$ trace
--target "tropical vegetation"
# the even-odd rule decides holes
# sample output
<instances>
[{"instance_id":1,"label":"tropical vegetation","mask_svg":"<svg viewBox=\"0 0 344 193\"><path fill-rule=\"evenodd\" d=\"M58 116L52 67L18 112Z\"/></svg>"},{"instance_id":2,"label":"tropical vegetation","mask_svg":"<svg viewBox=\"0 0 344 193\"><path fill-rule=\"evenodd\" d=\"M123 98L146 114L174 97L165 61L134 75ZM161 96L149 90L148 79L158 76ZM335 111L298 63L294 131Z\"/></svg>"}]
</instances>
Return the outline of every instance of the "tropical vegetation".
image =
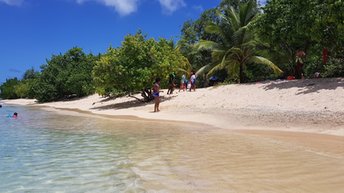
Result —
<instances>
[{"instance_id":1,"label":"tropical vegetation","mask_svg":"<svg viewBox=\"0 0 344 193\"><path fill-rule=\"evenodd\" d=\"M152 99L150 88L155 78L160 77L162 81L162 87L166 87L169 74L173 72L180 78L183 74L189 75L192 70L198 73L198 86L207 86L209 78L216 77L220 80L229 83L235 82L242 83L271 79L284 78L295 75L295 65L301 60L295 55L300 52L305 53L302 57L304 78L312 78L316 72L323 77L336 77L344 76L344 0L268 0L265 5L261 5L255 0L222 0L217 7L204 11L197 20L187 20L181 28L181 35L178 41L148 38L143 32L139 31L135 34L126 36L120 46L115 48L109 47L105 53L94 54L86 53L79 47L72 48L65 53L51 56L41 67L38 72L32 68L27 70L21 79L15 78L7 79L0 87L0 97L5 99L24 98L34 98L41 102L62 100L85 96L95 93L105 96L130 95L141 92L145 102Z\"/></svg>"}]
</instances>

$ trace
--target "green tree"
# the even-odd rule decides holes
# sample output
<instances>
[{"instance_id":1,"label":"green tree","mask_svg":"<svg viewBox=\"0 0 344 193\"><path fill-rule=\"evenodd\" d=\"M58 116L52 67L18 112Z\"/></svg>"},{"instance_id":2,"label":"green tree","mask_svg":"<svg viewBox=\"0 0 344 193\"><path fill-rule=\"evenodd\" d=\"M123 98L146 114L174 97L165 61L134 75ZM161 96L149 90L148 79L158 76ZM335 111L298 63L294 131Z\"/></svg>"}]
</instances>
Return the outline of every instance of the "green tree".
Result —
<instances>
[{"instance_id":1,"label":"green tree","mask_svg":"<svg viewBox=\"0 0 344 193\"><path fill-rule=\"evenodd\" d=\"M162 78L163 80L168 78L169 73L173 72L180 73L187 68L188 62L177 49L175 49L172 42L164 39L157 41L153 39L147 39L140 31L134 35L130 35L126 36L120 48L109 48L107 52L100 59L96 64L93 71L93 75L96 87L96 92L102 95L130 94L140 91L148 91L144 88L151 88L154 79L158 77ZM149 93L142 93L146 100L150 99Z\"/></svg>"},{"instance_id":2,"label":"green tree","mask_svg":"<svg viewBox=\"0 0 344 193\"><path fill-rule=\"evenodd\" d=\"M23 76L23 80L28 80L38 78L39 74L39 72L35 71L33 67L25 71L24 75Z\"/></svg>"},{"instance_id":3,"label":"green tree","mask_svg":"<svg viewBox=\"0 0 344 193\"><path fill-rule=\"evenodd\" d=\"M21 81L20 81L19 85L16 86L15 89L16 94L21 98L31 98L31 99L35 97L35 91L33 87L33 86L39 77L39 74L41 74L33 69L35 68L31 68L31 69L26 70Z\"/></svg>"},{"instance_id":4,"label":"green tree","mask_svg":"<svg viewBox=\"0 0 344 193\"><path fill-rule=\"evenodd\" d=\"M281 70L269 60L263 57L256 55L256 49L257 43L253 35L250 30L253 24L254 20L258 13L257 2L252 0L245 3L241 3L237 9L231 6L227 9L223 10L223 12L218 12L218 15L221 20L221 24L217 24L213 23L208 25L205 30L209 33L216 34L221 37L221 41L217 42L206 40L201 40L198 45L199 48L204 49L208 49L212 51L212 55L213 63L207 65L201 68L197 73L207 72L208 76L219 70L225 69L232 78L240 83L244 81L244 71L247 65L256 63L268 66L276 73L281 73Z\"/></svg>"},{"instance_id":5,"label":"green tree","mask_svg":"<svg viewBox=\"0 0 344 193\"><path fill-rule=\"evenodd\" d=\"M14 91L18 97L19 98L27 98L28 96L28 94L30 90L30 86L28 81L21 81L14 87Z\"/></svg>"},{"instance_id":6,"label":"green tree","mask_svg":"<svg viewBox=\"0 0 344 193\"><path fill-rule=\"evenodd\" d=\"M185 22L182 28L181 33L181 37L178 43L178 47L179 47L182 54L188 59L191 64L193 69L198 69L203 66L211 62L211 55L210 51L206 50L200 50L195 48L193 45L202 39L217 41L219 37L215 34L208 33L205 28L208 23L218 23L218 18L216 15L217 8L213 8L205 11L201 14L200 18L195 21L189 20Z\"/></svg>"},{"instance_id":7,"label":"green tree","mask_svg":"<svg viewBox=\"0 0 344 193\"><path fill-rule=\"evenodd\" d=\"M94 86L92 76L92 72L95 62L99 57L94 56L91 54L85 54L81 48L74 47L65 53L66 54L53 55L50 60L47 60L47 64L40 67L42 71L40 75L38 80L33 83L33 88L35 91L35 95L36 99L40 102L44 102L64 99L72 97L82 97L94 93Z\"/></svg>"},{"instance_id":8,"label":"green tree","mask_svg":"<svg viewBox=\"0 0 344 193\"><path fill-rule=\"evenodd\" d=\"M6 79L5 83L3 83L0 87L0 97L3 99L17 99L18 97L18 96L15 91L15 88L18 84L19 86L20 81L16 78L12 78L10 79Z\"/></svg>"},{"instance_id":9,"label":"green tree","mask_svg":"<svg viewBox=\"0 0 344 193\"><path fill-rule=\"evenodd\" d=\"M261 40L267 43L270 50L270 55L274 58L280 60L280 63L287 63L286 67L283 68L290 73L293 73L295 62L295 55L298 49L306 52L307 60L311 63L321 63L321 58L322 50L326 48L329 50L329 55L336 58L344 58L344 2L341 0L306 0L302 1L298 0L272 0L267 2L267 5L263 7L263 13L256 22L256 30ZM315 59L317 61L311 61Z\"/></svg>"}]
</instances>

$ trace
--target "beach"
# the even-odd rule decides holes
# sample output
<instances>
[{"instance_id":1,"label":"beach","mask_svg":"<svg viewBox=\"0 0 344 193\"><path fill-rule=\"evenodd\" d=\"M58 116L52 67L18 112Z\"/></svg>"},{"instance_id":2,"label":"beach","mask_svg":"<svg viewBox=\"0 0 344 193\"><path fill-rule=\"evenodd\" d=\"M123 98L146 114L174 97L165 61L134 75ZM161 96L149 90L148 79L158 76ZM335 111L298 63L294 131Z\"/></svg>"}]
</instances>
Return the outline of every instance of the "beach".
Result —
<instances>
[{"instance_id":1,"label":"beach","mask_svg":"<svg viewBox=\"0 0 344 193\"><path fill-rule=\"evenodd\" d=\"M153 114L153 103L143 103L131 97L123 97L111 99L95 95L75 100L38 104L33 100L22 99L16 100L3 100L4 106L11 105L19 109L18 105L24 105L23 112L19 112L19 121L9 122L21 130L20 124L26 122L33 127L27 134L35 140L17 140L19 144L28 142L37 143L46 143L46 137L54 140L49 143L55 153L41 151L42 145L36 145L37 150L31 150L46 158L28 169L31 173L43 175L47 171L54 174L40 178L39 185L27 185L29 190L48 189L52 188L48 182L57 182L62 179L72 178L53 187L60 191L66 183L77 190L81 189L78 184L87 184L87 189L98 191L119 192L135 190L144 190L148 192L224 192L228 190L235 192L343 192L344 152L344 86L344 79L322 79L291 81L272 81L248 84L219 86L196 90L196 92L176 92L171 95L166 95L166 89L162 94L161 112ZM57 163L68 170L50 170L49 163ZM84 174L77 176L65 172L72 170ZM11 129L14 140L19 136L15 129ZM30 164L31 154L23 154ZM100 164L103 169L93 168ZM10 189L14 186L10 184L6 187ZM32 117L37 123L31 122ZM81 153L68 153L68 151Z\"/></svg>"},{"instance_id":2,"label":"beach","mask_svg":"<svg viewBox=\"0 0 344 193\"><path fill-rule=\"evenodd\" d=\"M335 79L316 79L287 81L283 80L279 81L270 81L239 85L237 84L211 87L202 89L198 89L194 92L175 91L172 95L167 95L165 89L162 93L161 112L157 113L153 113L153 103L143 103L132 97L123 97L111 99L102 97L96 94L80 99L67 101L38 104L33 100L28 99L8 100L3 100L5 104L26 105L48 107L57 109L72 110L77 110L101 115L120 116L132 116L146 119L176 121L200 123L224 129L233 130L249 130L305 132L307 133L326 134L340 136L344 136L344 78L337 78ZM140 97L139 93L134 97Z\"/></svg>"}]
</instances>

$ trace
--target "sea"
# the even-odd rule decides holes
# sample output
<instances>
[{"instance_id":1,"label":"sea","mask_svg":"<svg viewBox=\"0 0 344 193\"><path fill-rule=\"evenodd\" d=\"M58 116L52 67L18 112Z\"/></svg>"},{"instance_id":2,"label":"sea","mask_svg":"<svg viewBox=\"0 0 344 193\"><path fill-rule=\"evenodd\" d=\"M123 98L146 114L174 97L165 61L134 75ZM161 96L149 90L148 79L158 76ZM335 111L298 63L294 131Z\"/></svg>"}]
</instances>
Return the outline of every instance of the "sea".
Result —
<instances>
[{"instance_id":1,"label":"sea","mask_svg":"<svg viewBox=\"0 0 344 193\"><path fill-rule=\"evenodd\" d=\"M4 105L0 110L0 192L8 193L37 192L125 192L129 193L144 192L155 192L159 193L172 192L234 192L285 192L340 193L344 192L344 157L331 156L302 147L276 140L238 133L230 131L192 123L182 123L137 119L129 117L112 117L72 112L57 111L50 109L34 107L10 106ZM19 113L17 119L10 116L15 112Z\"/></svg>"}]
</instances>

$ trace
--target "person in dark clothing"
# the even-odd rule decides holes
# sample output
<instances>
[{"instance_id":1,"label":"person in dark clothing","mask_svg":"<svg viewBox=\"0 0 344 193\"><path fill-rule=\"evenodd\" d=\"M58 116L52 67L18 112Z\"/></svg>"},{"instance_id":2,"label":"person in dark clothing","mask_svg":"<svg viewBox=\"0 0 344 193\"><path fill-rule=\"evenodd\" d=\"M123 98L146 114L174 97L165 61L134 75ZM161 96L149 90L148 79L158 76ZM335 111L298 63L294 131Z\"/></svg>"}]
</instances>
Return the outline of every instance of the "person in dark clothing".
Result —
<instances>
[{"instance_id":1,"label":"person in dark clothing","mask_svg":"<svg viewBox=\"0 0 344 193\"><path fill-rule=\"evenodd\" d=\"M173 73L172 72L169 76L169 84L167 94L172 94L174 90L175 84L175 74Z\"/></svg>"}]
</instances>

